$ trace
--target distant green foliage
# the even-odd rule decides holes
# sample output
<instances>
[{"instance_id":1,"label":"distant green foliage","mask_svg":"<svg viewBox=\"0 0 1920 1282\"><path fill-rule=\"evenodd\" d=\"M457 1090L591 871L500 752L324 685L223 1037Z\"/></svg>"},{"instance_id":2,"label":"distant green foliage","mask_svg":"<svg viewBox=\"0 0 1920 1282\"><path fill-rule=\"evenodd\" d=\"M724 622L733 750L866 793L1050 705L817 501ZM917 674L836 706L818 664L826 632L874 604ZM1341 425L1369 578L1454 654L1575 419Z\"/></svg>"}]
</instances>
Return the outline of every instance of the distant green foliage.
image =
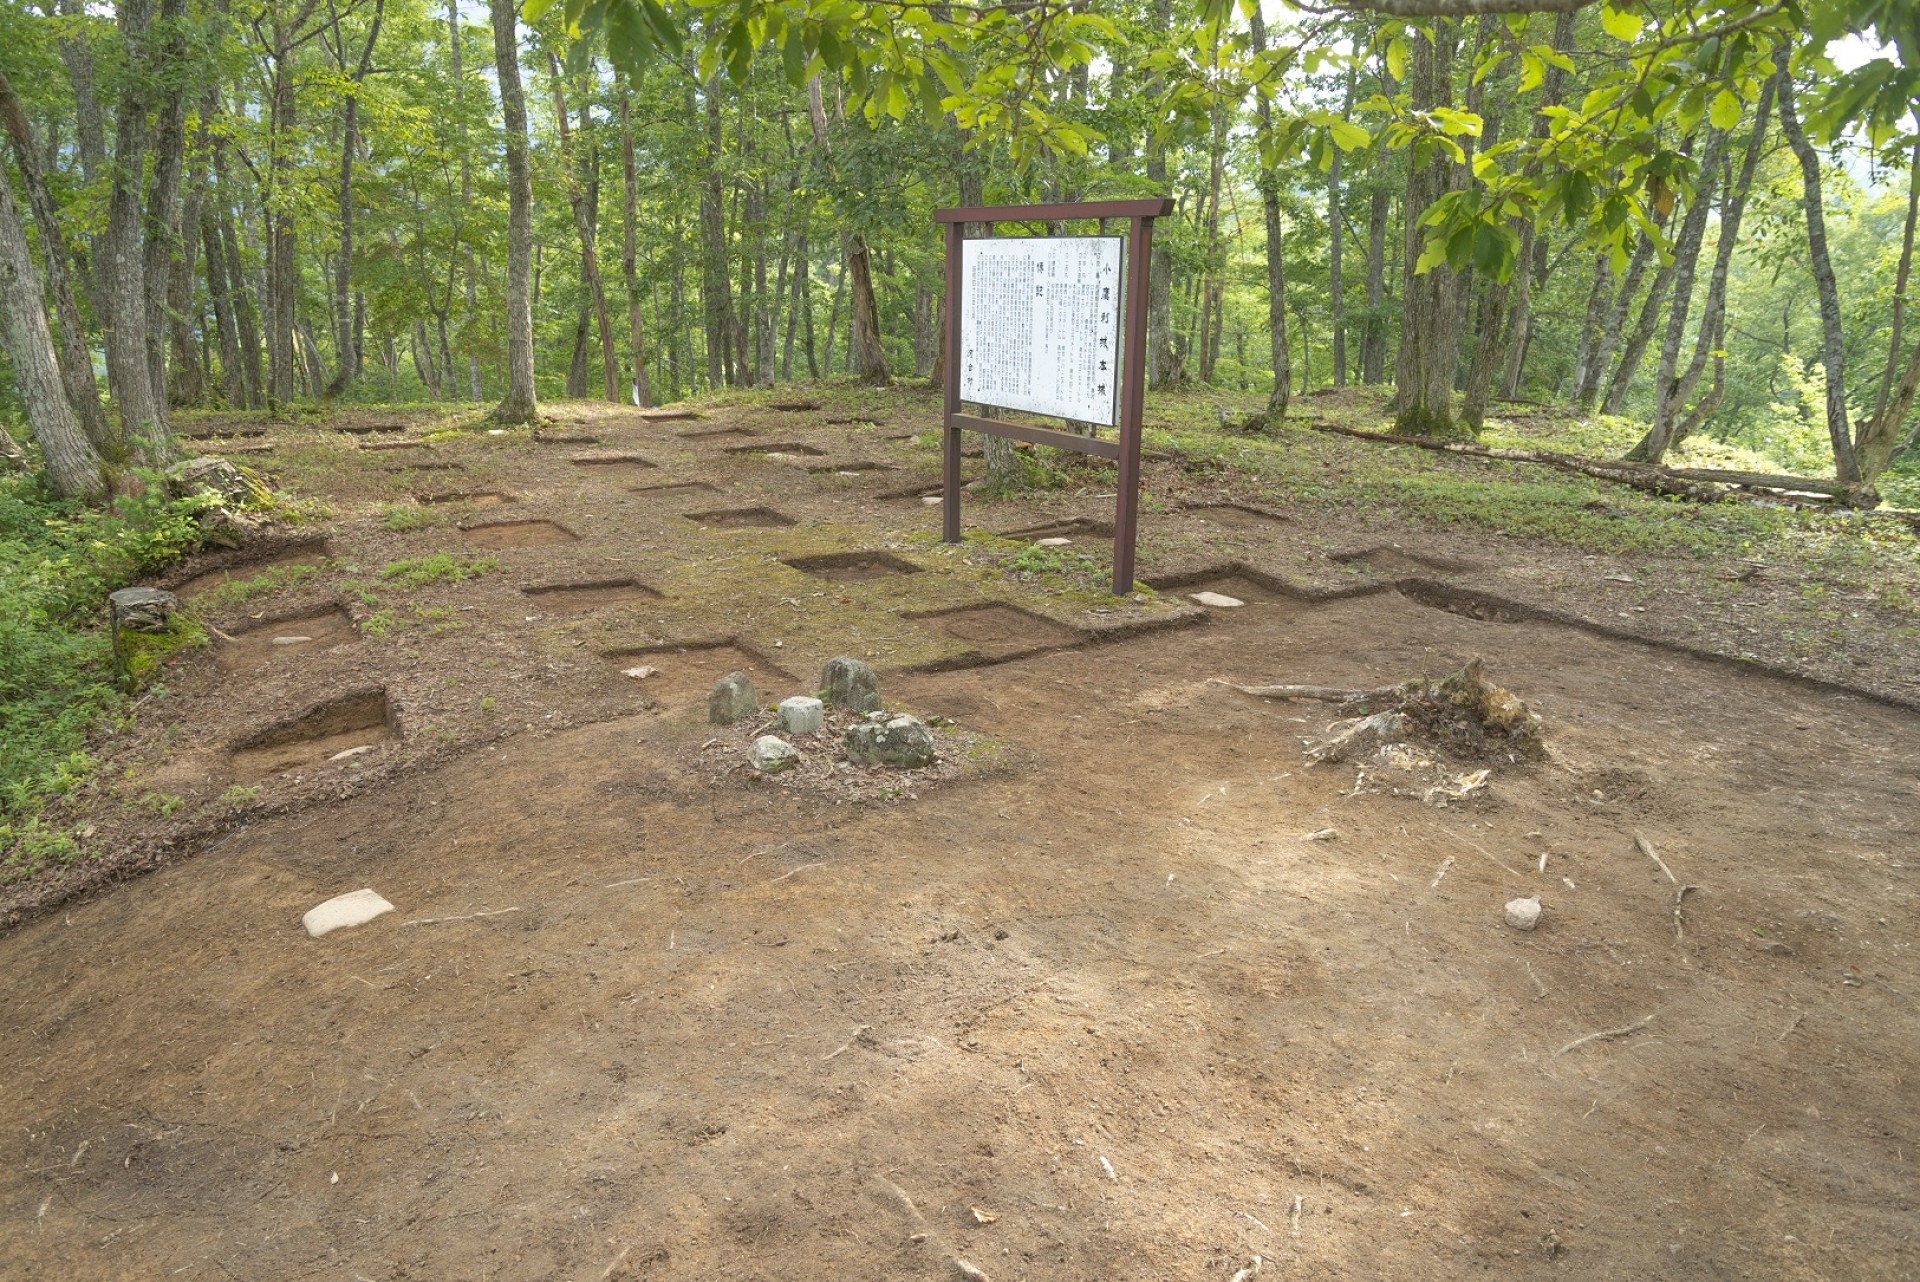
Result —
<instances>
[{"instance_id":1,"label":"distant green foliage","mask_svg":"<svg viewBox=\"0 0 1920 1282\"><path fill-rule=\"evenodd\" d=\"M451 553L441 552L420 557L403 559L389 563L380 572L380 577L409 588L417 588L440 582L453 583L475 578L490 572L499 566L496 558L485 556L461 557Z\"/></svg>"},{"instance_id":2,"label":"distant green foliage","mask_svg":"<svg viewBox=\"0 0 1920 1282\"><path fill-rule=\"evenodd\" d=\"M110 592L176 560L198 544L195 515L208 500L122 499L105 511L60 502L31 479L0 481L0 861L0 874L12 878L73 857L77 850L71 835L42 823L42 807L84 782L94 765L85 747L89 732L124 706L114 682L110 637L104 623L104 598Z\"/></svg>"}]
</instances>

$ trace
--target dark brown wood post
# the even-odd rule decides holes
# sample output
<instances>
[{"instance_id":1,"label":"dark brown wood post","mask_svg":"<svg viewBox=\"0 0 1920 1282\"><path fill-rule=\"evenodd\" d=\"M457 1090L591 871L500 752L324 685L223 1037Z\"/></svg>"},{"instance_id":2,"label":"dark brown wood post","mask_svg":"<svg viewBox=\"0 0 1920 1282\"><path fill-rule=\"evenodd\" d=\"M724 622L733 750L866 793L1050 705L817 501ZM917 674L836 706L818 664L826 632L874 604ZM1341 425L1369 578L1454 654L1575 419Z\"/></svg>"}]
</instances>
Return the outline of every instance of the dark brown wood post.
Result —
<instances>
[{"instance_id":1,"label":"dark brown wood post","mask_svg":"<svg viewBox=\"0 0 1920 1282\"><path fill-rule=\"evenodd\" d=\"M1147 304L1153 216L1135 216L1130 222L1125 293L1124 373L1121 391L1117 499L1113 564L1113 594L1119 596L1131 593L1133 585L1139 500L1138 495L1145 374Z\"/></svg>"},{"instance_id":2,"label":"dark brown wood post","mask_svg":"<svg viewBox=\"0 0 1920 1282\"><path fill-rule=\"evenodd\" d=\"M947 543L958 543L961 539L961 430L957 421L961 403L959 395L962 352L961 313L963 224L955 222L946 225L946 329L947 345L944 393L942 538Z\"/></svg>"}]
</instances>

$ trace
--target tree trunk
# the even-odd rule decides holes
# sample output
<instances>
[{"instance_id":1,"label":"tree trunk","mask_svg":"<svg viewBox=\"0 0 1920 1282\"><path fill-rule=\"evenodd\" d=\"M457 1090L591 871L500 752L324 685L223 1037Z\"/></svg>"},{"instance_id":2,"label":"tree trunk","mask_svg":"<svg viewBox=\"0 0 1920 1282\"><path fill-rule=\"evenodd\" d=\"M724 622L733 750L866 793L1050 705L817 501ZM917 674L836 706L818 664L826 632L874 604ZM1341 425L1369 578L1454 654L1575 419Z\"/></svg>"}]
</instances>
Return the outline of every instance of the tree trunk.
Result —
<instances>
[{"instance_id":1,"label":"tree trunk","mask_svg":"<svg viewBox=\"0 0 1920 1282\"><path fill-rule=\"evenodd\" d=\"M1508 296L1512 312L1500 385L1503 395L1510 398L1518 395L1532 331L1532 296L1536 271L1545 264L1545 244L1540 240L1534 223L1529 218L1524 225ZM1576 14L1568 11L1557 18L1551 47L1564 54L1571 50L1574 43ZM1564 72L1559 66L1549 65L1543 81L1543 107L1557 106L1564 91ZM1535 112L1532 134L1537 141L1550 137L1551 118L1543 112Z\"/></svg>"},{"instance_id":2,"label":"tree trunk","mask_svg":"<svg viewBox=\"0 0 1920 1282\"><path fill-rule=\"evenodd\" d=\"M506 395L494 411L494 419L505 424L529 423L537 418L530 288L532 240L532 200L526 112L519 65L516 26L518 10L513 0L489 0L496 66L505 129L509 200L508 249L506 304L508 375Z\"/></svg>"},{"instance_id":3,"label":"tree trunk","mask_svg":"<svg viewBox=\"0 0 1920 1282\"><path fill-rule=\"evenodd\" d=\"M1285 419L1289 403L1292 377L1287 329L1287 307L1283 231L1280 203L1280 176L1264 166L1257 180L1262 199L1266 240L1265 253L1269 298L1268 310L1273 381L1265 412L1271 425ZM1250 13L1252 47L1257 54L1266 51L1266 30L1261 12L1257 6ZM1258 126L1263 142L1271 132L1272 124L1270 103L1263 97L1255 97Z\"/></svg>"},{"instance_id":4,"label":"tree trunk","mask_svg":"<svg viewBox=\"0 0 1920 1282\"><path fill-rule=\"evenodd\" d=\"M633 396L637 405L647 407L653 404L648 373L637 270L637 169L630 114L630 85L623 75L620 84L619 102L623 172L623 249L622 270L627 297L629 338Z\"/></svg>"},{"instance_id":5,"label":"tree trunk","mask_svg":"<svg viewBox=\"0 0 1920 1282\"><path fill-rule=\"evenodd\" d=\"M1410 155L1404 223L1403 322L1396 371L1396 432L1406 435L1442 438L1457 435L1451 399L1458 340L1453 303L1454 273L1442 263L1421 274L1415 270L1425 239L1418 218L1452 188L1454 166L1449 158L1437 152L1425 159ZM1451 90L1455 23L1442 19L1413 41L1411 92L1414 111L1427 111L1448 101Z\"/></svg>"},{"instance_id":6,"label":"tree trunk","mask_svg":"<svg viewBox=\"0 0 1920 1282\"><path fill-rule=\"evenodd\" d=\"M42 245L47 280L59 328L59 365L68 400L89 442L100 455L114 455L124 446L112 435L98 393L86 331L69 272L69 254L53 198L46 182L31 129L5 71L0 69L0 113L10 137Z\"/></svg>"},{"instance_id":7,"label":"tree trunk","mask_svg":"<svg viewBox=\"0 0 1920 1282\"><path fill-rule=\"evenodd\" d=\"M1916 230L1916 220L1920 215L1920 140L1916 140L1910 161L1908 204L1892 305L1888 356L1873 414L1873 423L1879 424L1886 413L1899 362L1902 343L1907 290L1909 284Z\"/></svg>"},{"instance_id":8,"label":"tree trunk","mask_svg":"<svg viewBox=\"0 0 1920 1282\"><path fill-rule=\"evenodd\" d=\"M180 208L176 253L168 267L166 305L172 320L168 330L172 351L167 392L170 406L198 405L206 396L206 370L202 361L202 346L196 334L198 315L193 298L195 269L200 243L201 210L206 190L204 169L196 160L194 173L189 178Z\"/></svg>"},{"instance_id":9,"label":"tree trunk","mask_svg":"<svg viewBox=\"0 0 1920 1282\"><path fill-rule=\"evenodd\" d=\"M247 406L246 385L243 373L239 338L234 316L217 216L210 205L203 205L201 213L201 232L203 241L205 273L209 297L212 303L219 344L221 378L225 405L232 410Z\"/></svg>"},{"instance_id":10,"label":"tree trunk","mask_svg":"<svg viewBox=\"0 0 1920 1282\"><path fill-rule=\"evenodd\" d=\"M1577 409L1591 410L1599 396L1601 385L1620 345L1626 319L1646 268L1654 254L1654 239L1642 231L1630 260L1628 269L1617 293L1611 300L1606 319L1583 373L1584 377L1576 381L1573 403ZM1664 218L1657 224L1664 228Z\"/></svg>"},{"instance_id":11,"label":"tree trunk","mask_svg":"<svg viewBox=\"0 0 1920 1282\"><path fill-rule=\"evenodd\" d=\"M581 280L586 291L601 351L604 400L619 402L618 367L610 318L597 258L597 152L591 132L590 99L583 97L578 150L569 123L560 64L552 47L546 49L555 116L567 186L568 197L581 249ZM585 385L575 389L570 374L568 396L585 397ZM583 172L590 176L583 182Z\"/></svg>"},{"instance_id":12,"label":"tree trunk","mask_svg":"<svg viewBox=\"0 0 1920 1282\"><path fill-rule=\"evenodd\" d=\"M842 229L841 236L844 263L843 279L850 287L849 369L860 382L881 386L890 385L891 376L882 342L868 246L863 235L851 229ZM837 187L819 75L809 80L808 99L814 144L831 178Z\"/></svg>"},{"instance_id":13,"label":"tree trunk","mask_svg":"<svg viewBox=\"0 0 1920 1282\"><path fill-rule=\"evenodd\" d=\"M127 79L117 112L106 238L106 262L102 271L108 300L105 334L109 384L127 448L142 462L156 466L171 457L171 445L162 409L152 383L147 357L141 194L148 145L148 107L142 74ZM120 0L118 19L129 64L144 64L153 14L152 0Z\"/></svg>"},{"instance_id":14,"label":"tree trunk","mask_svg":"<svg viewBox=\"0 0 1920 1282\"><path fill-rule=\"evenodd\" d=\"M1632 332L1627 339L1601 402L1601 413L1616 416L1623 408L1638 368L1656 325L1675 274L1673 264L1667 263L1657 271Z\"/></svg>"},{"instance_id":15,"label":"tree trunk","mask_svg":"<svg viewBox=\"0 0 1920 1282\"><path fill-rule=\"evenodd\" d=\"M1148 292L1147 345L1146 362L1149 387L1158 389L1184 384L1185 374L1173 340L1172 301L1172 255L1164 252L1152 256ZM1149 129L1145 146L1145 172L1151 196L1168 195L1168 172L1165 142ZM1172 0L1153 0L1149 42L1166 43L1172 29ZM1164 89L1163 77L1157 72L1149 80L1144 97L1149 101L1157 101Z\"/></svg>"},{"instance_id":16,"label":"tree trunk","mask_svg":"<svg viewBox=\"0 0 1920 1282\"><path fill-rule=\"evenodd\" d=\"M732 380L728 355L732 303L724 215L723 145L720 76L718 72L704 85L706 132L706 179L701 198L701 213L703 241L702 306L705 324L706 358L709 385L715 389Z\"/></svg>"},{"instance_id":17,"label":"tree trunk","mask_svg":"<svg viewBox=\"0 0 1920 1282\"><path fill-rule=\"evenodd\" d=\"M1376 188L1369 198L1369 233L1367 271L1367 313L1362 340L1361 377L1364 384L1377 385L1383 381L1386 348L1385 285L1385 253L1390 197L1385 190Z\"/></svg>"},{"instance_id":18,"label":"tree trunk","mask_svg":"<svg viewBox=\"0 0 1920 1282\"><path fill-rule=\"evenodd\" d=\"M68 400L42 304L42 290L13 201L11 186L0 174L0 337L13 364L16 384L27 411L29 423L55 489L65 497L97 500L105 495L101 459L86 438Z\"/></svg>"},{"instance_id":19,"label":"tree trunk","mask_svg":"<svg viewBox=\"0 0 1920 1282\"><path fill-rule=\"evenodd\" d=\"M348 79L342 106L342 133L337 200L340 233L332 281L337 373L323 393L330 400L343 394L360 372L354 348L350 301L354 238L353 165L359 146L358 113L358 89L370 71L384 13L384 0L376 0L370 26L357 64L350 69L346 63L344 43L338 44L335 53L340 72ZM334 37L336 42L342 41L336 22ZM456 54L456 84L459 76Z\"/></svg>"},{"instance_id":20,"label":"tree trunk","mask_svg":"<svg viewBox=\"0 0 1920 1282\"><path fill-rule=\"evenodd\" d=\"M588 388L588 357L590 341L590 310L582 307L577 317L570 361L564 384L564 395L569 399L582 399L586 397Z\"/></svg>"}]
</instances>

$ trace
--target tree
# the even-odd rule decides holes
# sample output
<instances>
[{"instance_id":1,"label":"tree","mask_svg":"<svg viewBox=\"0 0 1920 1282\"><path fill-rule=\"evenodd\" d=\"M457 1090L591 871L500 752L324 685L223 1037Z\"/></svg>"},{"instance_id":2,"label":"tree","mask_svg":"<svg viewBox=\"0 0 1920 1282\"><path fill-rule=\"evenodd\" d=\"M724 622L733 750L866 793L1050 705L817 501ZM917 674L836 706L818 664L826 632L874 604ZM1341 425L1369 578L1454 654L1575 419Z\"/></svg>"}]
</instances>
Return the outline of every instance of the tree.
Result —
<instances>
[{"instance_id":1,"label":"tree","mask_svg":"<svg viewBox=\"0 0 1920 1282\"><path fill-rule=\"evenodd\" d=\"M494 38L496 67L503 114L509 206L506 303L507 356L507 392L493 413L498 421L508 424L530 423L536 419L531 301L532 197L526 110L520 75L515 10L512 0L490 0L490 15Z\"/></svg>"}]
</instances>

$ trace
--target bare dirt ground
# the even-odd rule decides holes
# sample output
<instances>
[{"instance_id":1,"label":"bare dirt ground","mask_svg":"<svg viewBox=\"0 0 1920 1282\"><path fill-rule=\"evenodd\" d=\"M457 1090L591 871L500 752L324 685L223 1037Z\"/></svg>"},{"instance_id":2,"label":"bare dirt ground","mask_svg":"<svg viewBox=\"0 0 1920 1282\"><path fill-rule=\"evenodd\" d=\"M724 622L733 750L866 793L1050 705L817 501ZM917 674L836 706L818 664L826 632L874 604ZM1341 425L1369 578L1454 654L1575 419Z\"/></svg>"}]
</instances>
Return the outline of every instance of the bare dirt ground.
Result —
<instances>
[{"instance_id":1,"label":"bare dirt ground","mask_svg":"<svg viewBox=\"0 0 1920 1282\"><path fill-rule=\"evenodd\" d=\"M843 426L762 409L687 423L602 422L600 445L479 437L431 444L461 486L505 501L419 504L420 526L376 506L426 487L305 428L270 434L288 477L335 507L318 569L207 597L207 619L235 640L184 660L121 746L131 802L100 808L100 837L121 851L58 887L14 891L0 1062L10 1124L0 1145L0 1273L26 1278L844 1278L1219 1279L1253 1267L1282 1277L1905 1278L1920 1276L1914 1172L1920 973L1913 946L1920 720L1882 701L1566 624L1583 603L1526 586L1584 566L1580 556L1322 523L1309 557L1293 516L1220 484L1154 521L1145 570L1166 592L1118 603L1062 579L1013 579L1002 544L940 550L918 495L931 468L888 424ZM1323 705L1255 701L1213 680L1373 686L1476 657L1546 719L1547 762L1497 767L1487 796L1448 809L1352 789L1353 767L1305 767L1299 742L1330 718ZM849 776L830 789L769 786L711 765L704 688L745 663L773 696L808 688L821 660L844 650L874 660L890 704L948 718L985 750L943 773ZM368 885L399 911L316 941L299 927L307 907ZM1105 501L1076 495L970 511L999 530L1102 517ZM498 559L480 578L402 590L381 566L441 551ZM731 425L823 454L719 456L739 439L678 436ZM1506 900L1537 893L1546 913L1532 934L1502 924ZM794 521L727 528L686 515L756 509ZM357 737L373 750L339 762L296 748ZM654 466L570 463L591 448L636 453ZM1207 586L1248 604L1202 612L1183 595ZM538 539L458 528L548 521Z\"/></svg>"}]
</instances>

